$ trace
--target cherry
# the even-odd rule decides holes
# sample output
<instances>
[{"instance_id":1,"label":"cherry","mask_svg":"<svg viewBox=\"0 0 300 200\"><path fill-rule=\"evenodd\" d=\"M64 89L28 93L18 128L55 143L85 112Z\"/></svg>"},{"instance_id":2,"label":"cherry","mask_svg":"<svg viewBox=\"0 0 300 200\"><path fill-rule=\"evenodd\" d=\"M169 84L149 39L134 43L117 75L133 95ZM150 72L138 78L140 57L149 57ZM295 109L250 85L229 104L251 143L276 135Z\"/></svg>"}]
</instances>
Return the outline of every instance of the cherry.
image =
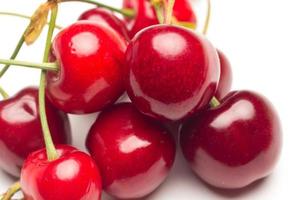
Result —
<instances>
[{"instance_id":1,"label":"cherry","mask_svg":"<svg viewBox=\"0 0 300 200\"><path fill-rule=\"evenodd\" d=\"M15 96L0 102L0 168L1 168L8 173L14 176L19 176L24 159L32 152L44 147L44 143L40 121L38 101L38 89L29 87L22 90L17 94ZM54 142L58 144L66 143L70 143L70 124L67 116L55 108L46 100L46 110L50 128Z\"/></svg>"},{"instance_id":2,"label":"cherry","mask_svg":"<svg viewBox=\"0 0 300 200\"><path fill-rule=\"evenodd\" d=\"M165 120L179 120L187 117L207 105L215 92L217 83L219 78L219 61L216 50L205 38L198 36L190 30L184 28L168 25L156 25L143 30L131 41L126 52L126 84L129 97L141 112L152 117Z\"/></svg>"},{"instance_id":3,"label":"cherry","mask_svg":"<svg viewBox=\"0 0 300 200\"><path fill-rule=\"evenodd\" d=\"M124 22L114 15L113 12L110 11L106 9L100 8L93 8L95 9L91 9L81 14L81 15L79 18L79 20L91 20L107 25L113 29L126 39L128 40L129 38L128 34L129 34L126 26Z\"/></svg>"},{"instance_id":4,"label":"cherry","mask_svg":"<svg viewBox=\"0 0 300 200\"><path fill-rule=\"evenodd\" d=\"M96 165L92 159L85 153L78 150L73 147L65 145L57 145L57 151L59 155L59 158L53 161L48 161L45 148L30 154L26 160L22 169L20 182L22 190L26 199L31 200L64 200L68 199L77 200L99 200L101 196L101 179Z\"/></svg>"},{"instance_id":5,"label":"cherry","mask_svg":"<svg viewBox=\"0 0 300 200\"><path fill-rule=\"evenodd\" d=\"M136 11L136 14L135 18L127 18L126 22L129 29L129 36L132 38L139 31L147 27L152 25L159 24L155 11L150 1L146 0L124 0L123 3L123 7L132 9ZM175 3L173 11L176 20L184 22L189 22L195 24L196 24L196 15L195 15L191 6L187 0L176 0Z\"/></svg>"},{"instance_id":6,"label":"cherry","mask_svg":"<svg viewBox=\"0 0 300 200\"><path fill-rule=\"evenodd\" d=\"M47 72L47 95L53 104L60 109L66 112L71 113L78 114L95 112L100 110L104 107L116 101L124 91L123 86L123 72L124 54L126 47L126 41L114 31L108 27L95 22L87 21L79 21L60 32L54 39L52 47L53 48L52 55L57 61L60 66L59 73Z\"/></svg>"},{"instance_id":7,"label":"cherry","mask_svg":"<svg viewBox=\"0 0 300 200\"><path fill-rule=\"evenodd\" d=\"M190 162L192 168L198 176L208 183L216 187L225 188L240 188L246 186L255 181L269 175L272 171L279 157L281 146L281 128L279 119L276 112L268 100L258 94L248 91L236 91L228 94L221 102L219 106L201 112L199 116L192 119L183 126L181 133L181 147L186 159Z\"/></svg>"},{"instance_id":8,"label":"cherry","mask_svg":"<svg viewBox=\"0 0 300 200\"><path fill-rule=\"evenodd\" d=\"M170 170L173 164L175 155L175 144L173 139L169 133L158 123L140 114L134 106L130 103L122 103L109 108L101 113L91 129L86 142L87 148L98 165L102 174L104 190L109 194L115 197L123 199L141 198L147 195L153 191L164 181Z\"/></svg>"},{"instance_id":9,"label":"cherry","mask_svg":"<svg viewBox=\"0 0 300 200\"><path fill-rule=\"evenodd\" d=\"M218 49L218 53L220 61L220 77L218 87L215 95L218 99L222 99L223 98L230 92L232 84L232 72L230 63L224 53L219 50Z\"/></svg>"}]
</instances>

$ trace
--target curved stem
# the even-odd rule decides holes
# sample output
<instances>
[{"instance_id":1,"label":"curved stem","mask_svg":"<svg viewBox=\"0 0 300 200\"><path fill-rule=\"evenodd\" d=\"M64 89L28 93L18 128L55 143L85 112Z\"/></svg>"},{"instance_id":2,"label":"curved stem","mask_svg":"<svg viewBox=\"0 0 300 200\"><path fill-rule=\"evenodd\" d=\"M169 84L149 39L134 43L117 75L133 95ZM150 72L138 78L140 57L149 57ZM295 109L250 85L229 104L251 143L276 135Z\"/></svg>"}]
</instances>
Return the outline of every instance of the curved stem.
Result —
<instances>
[{"instance_id":1,"label":"curved stem","mask_svg":"<svg viewBox=\"0 0 300 200\"><path fill-rule=\"evenodd\" d=\"M9 16L17 17L25 19L31 20L31 17L30 16L18 13L10 12L6 12L0 11L0 15L4 15ZM58 29L62 29L64 27L57 25L54 26ZM47 22L47 25L49 25L49 22Z\"/></svg>"},{"instance_id":2,"label":"curved stem","mask_svg":"<svg viewBox=\"0 0 300 200\"><path fill-rule=\"evenodd\" d=\"M16 193L21 190L20 182L17 182L15 183L11 186L9 188L6 193L2 195L0 199L3 200L10 200L14 195Z\"/></svg>"},{"instance_id":3,"label":"curved stem","mask_svg":"<svg viewBox=\"0 0 300 200\"><path fill-rule=\"evenodd\" d=\"M173 9L175 2L175 0L168 0L167 6L166 9L165 23L167 24L171 24L172 20L173 13Z\"/></svg>"},{"instance_id":4,"label":"curved stem","mask_svg":"<svg viewBox=\"0 0 300 200\"><path fill-rule=\"evenodd\" d=\"M17 66L21 66L31 68L41 69L49 71L58 71L58 67L56 63L39 63L23 61L8 59L0 59L0 64L13 65Z\"/></svg>"},{"instance_id":5,"label":"curved stem","mask_svg":"<svg viewBox=\"0 0 300 200\"><path fill-rule=\"evenodd\" d=\"M18 42L16 47L15 48L13 53L10 58L11 59L15 59L17 56L20 50L23 45L25 40L24 36L24 32ZM0 78L4 75L9 68L10 66L10 64L6 64L2 69L0 72ZM26 30L27 30L26 28L25 32Z\"/></svg>"},{"instance_id":6,"label":"curved stem","mask_svg":"<svg viewBox=\"0 0 300 200\"><path fill-rule=\"evenodd\" d=\"M0 86L0 93L3 98L4 99L8 99L9 97L8 93Z\"/></svg>"},{"instance_id":7,"label":"curved stem","mask_svg":"<svg viewBox=\"0 0 300 200\"><path fill-rule=\"evenodd\" d=\"M135 11L132 9L121 9L117 8L101 3L94 0L63 0L60 2L65 2L76 1L83 2L95 5L99 7L105 8L110 10L121 14L127 17L129 17L133 18L135 15Z\"/></svg>"},{"instance_id":8,"label":"curved stem","mask_svg":"<svg viewBox=\"0 0 300 200\"><path fill-rule=\"evenodd\" d=\"M220 101L214 96L213 96L210 102L210 106L213 108L218 107L220 105Z\"/></svg>"},{"instance_id":9,"label":"curved stem","mask_svg":"<svg viewBox=\"0 0 300 200\"><path fill-rule=\"evenodd\" d=\"M41 74L39 92L39 102L40 118L43 131L44 140L46 148L47 157L49 161L55 160L58 156L57 152L54 145L49 128L46 112L45 103L45 93L46 75L46 71L42 70ZM51 16L46 43L45 48L43 59L43 63L44 62L48 61L49 54L51 46L51 43L55 26L56 18L57 18L58 8L56 4L51 10Z\"/></svg>"},{"instance_id":10,"label":"curved stem","mask_svg":"<svg viewBox=\"0 0 300 200\"><path fill-rule=\"evenodd\" d=\"M202 32L203 35L206 35L208 31L210 21L211 17L211 1L209 0L207 0L207 13L204 26Z\"/></svg>"}]
</instances>

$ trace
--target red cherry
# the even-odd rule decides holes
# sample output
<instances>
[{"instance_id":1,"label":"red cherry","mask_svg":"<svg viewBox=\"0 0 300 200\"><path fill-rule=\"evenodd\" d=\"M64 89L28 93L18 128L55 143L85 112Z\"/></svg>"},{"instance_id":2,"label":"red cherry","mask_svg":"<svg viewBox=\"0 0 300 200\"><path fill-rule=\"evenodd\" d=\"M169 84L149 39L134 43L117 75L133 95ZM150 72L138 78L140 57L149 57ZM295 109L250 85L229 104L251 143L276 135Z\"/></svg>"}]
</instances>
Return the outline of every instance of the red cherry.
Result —
<instances>
[{"instance_id":1,"label":"red cherry","mask_svg":"<svg viewBox=\"0 0 300 200\"><path fill-rule=\"evenodd\" d=\"M104 107L116 101L124 91L123 86L123 74L122 70L124 59L124 54L126 47L126 41L114 31L106 26L90 21L79 21L60 32L53 41L53 50L52 54L56 58L59 65L59 73L55 73L51 72L47 73L47 95L54 105L65 112L78 114L95 112L100 110Z\"/></svg>"},{"instance_id":2,"label":"red cherry","mask_svg":"<svg viewBox=\"0 0 300 200\"><path fill-rule=\"evenodd\" d=\"M232 71L230 63L224 53L219 50L218 49L218 53L220 61L220 77L218 87L215 95L217 99L221 99L223 98L230 92L232 84Z\"/></svg>"},{"instance_id":3,"label":"red cherry","mask_svg":"<svg viewBox=\"0 0 300 200\"><path fill-rule=\"evenodd\" d=\"M173 139L169 133L163 129L161 125L151 119L149 119L138 112L134 106L130 103L123 103L112 107L100 114L97 120L92 127L89 133L86 144L89 151L98 165L103 178L103 187L106 192L111 195L123 199L140 198L145 196L153 191L164 181L170 170L173 164L175 155L175 145Z\"/></svg>"},{"instance_id":4,"label":"red cherry","mask_svg":"<svg viewBox=\"0 0 300 200\"><path fill-rule=\"evenodd\" d=\"M30 153L44 147L44 143L39 113L38 102L38 90L35 88L25 88L13 97L9 99L0 102L0 168L12 175L16 177L20 175L20 170L24 160ZM49 125L54 143L59 144L70 142L70 124L67 116L55 108L46 100L46 109Z\"/></svg>"},{"instance_id":5,"label":"red cherry","mask_svg":"<svg viewBox=\"0 0 300 200\"><path fill-rule=\"evenodd\" d=\"M22 169L20 184L26 200L32 200L99 200L101 196L101 179L94 161L85 153L78 150L73 147L65 145L61 145L56 148L59 155L59 158L53 161L48 161L45 149L42 149L31 154L26 160Z\"/></svg>"},{"instance_id":6,"label":"red cherry","mask_svg":"<svg viewBox=\"0 0 300 200\"><path fill-rule=\"evenodd\" d=\"M168 25L156 25L139 32L129 45L126 54L126 65L127 75L126 79L127 91L130 98L140 111L145 114L159 119L176 120L182 119L192 114L207 105L215 92L217 83L219 78L219 60L215 48L204 38L198 36L190 30L184 28Z\"/></svg>"},{"instance_id":7,"label":"red cherry","mask_svg":"<svg viewBox=\"0 0 300 200\"><path fill-rule=\"evenodd\" d=\"M126 19L128 28L129 28L129 36L132 38L139 31L147 27L152 25L159 24L159 22L154 9L149 0L124 0L123 3L123 7L125 8L134 9L136 12L136 16L132 19L128 18ZM190 22L196 24L196 16L190 4L187 0L176 0L175 3L174 7L173 12L174 17L179 21Z\"/></svg>"},{"instance_id":8,"label":"red cherry","mask_svg":"<svg viewBox=\"0 0 300 200\"><path fill-rule=\"evenodd\" d=\"M278 159L281 149L281 126L276 112L269 101L263 97L255 93L247 91L237 91L228 94L218 107L205 110L197 117L196 117L183 126L181 133L181 142L182 150L186 158L190 163L192 168L198 176L208 183L216 187L225 188L240 188L248 185L257 180L269 175L272 171Z\"/></svg>"},{"instance_id":9,"label":"red cherry","mask_svg":"<svg viewBox=\"0 0 300 200\"><path fill-rule=\"evenodd\" d=\"M81 15L79 18L79 20L92 20L99 23L109 26L121 35L126 39L128 40L129 39L128 32L127 28L124 22L113 14L114 13L106 9L100 8L93 8L95 9L91 9L81 14Z\"/></svg>"}]
</instances>

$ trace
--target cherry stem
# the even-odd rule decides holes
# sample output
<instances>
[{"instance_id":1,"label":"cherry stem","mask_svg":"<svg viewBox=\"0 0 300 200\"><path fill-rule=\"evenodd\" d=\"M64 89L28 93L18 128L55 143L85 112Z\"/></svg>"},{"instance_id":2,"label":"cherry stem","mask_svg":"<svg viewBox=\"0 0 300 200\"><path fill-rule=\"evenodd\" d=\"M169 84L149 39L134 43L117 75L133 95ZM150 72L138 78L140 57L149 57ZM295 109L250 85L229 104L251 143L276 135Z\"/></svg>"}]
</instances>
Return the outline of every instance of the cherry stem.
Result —
<instances>
[{"instance_id":1,"label":"cherry stem","mask_svg":"<svg viewBox=\"0 0 300 200\"><path fill-rule=\"evenodd\" d=\"M167 6L166 8L166 12L165 23L167 24L171 24L172 22L173 10L175 2L175 0L168 0Z\"/></svg>"},{"instance_id":2,"label":"cherry stem","mask_svg":"<svg viewBox=\"0 0 300 200\"><path fill-rule=\"evenodd\" d=\"M21 190L20 182L17 182L15 183L11 186L9 188L6 193L1 196L0 199L1 200L10 200L15 194Z\"/></svg>"},{"instance_id":3,"label":"cherry stem","mask_svg":"<svg viewBox=\"0 0 300 200\"><path fill-rule=\"evenodd\" d=\"M42 70L41 74L39 92L39 105L40 117L43 133L47 156L48 160L50 161L54 160L58 158L58 155L53 142L50 131L47 119L45 103L45 92L46 76L46 72L48 71ZM55 27L56 20L58 11L58 7L56 4L51 10L51 14L50 23L48 31L46 43L44 52L43 61L44 62L48 61L49 53L50 53L51 43Z\"/></svg>"},{"instance_id":4,"label":"cherry stem","mask_svg":"<svg viewBox=\"0 0 300 200\"><path fill-rule=\"evenodd\" d=\"M11 59L0 59L0 64L12 65L25 67L32 68L41 69L49 71L58 71L58 65L55 63L48 62L40 63L31 62L15 60Z\"/></svg>"},{"instance_id":5,"label":"cherry stem","mask_svg":"<svg viewBox=\"0 0 300 200\"><path fill-rule=\"evenodd\" d=\"M117 8L101 3L94 0L63 0L60 2L65 2L76 1L83 2L95 5L99 7L105 8L110 10L121 14L127 17L133 18L135 15L135 11L132 9L121 9Z\"/></svg>"},{"instance_id":6,"label":"cherry stem","mask_svg":"<svg viewBox=\"0 0 300 200\"><path fill-rule=\"evenodd\" d=\"M8 93L0 86L0 93L3 98L4 99L8 99L9 97Z\"/></svg>"},{"instance_id":7,"label":"cherry stem","mask_svg":"<svg viewBox=\"0 0 300 200\"><path fill-rule=\"evenodd\" d=\"M164 22L164 18L163 5L162 7L163 2L160 0L151 0L151 3L154 8L156 15L157 18L160 24L163 24Z\"/></svg>"},{"instance_id":8,"label":"cherry stem","mask_svg":"<svg viewBox=\"0 0 300 200\"><path fill-rule=\"evenodd\" d=\"M10 12L2 12L1 10L0 15L17 17L25 19L31 20L31 17L30 16L18 13ZM54 26L58 29L62 29L64 27L57 25ZM47 25L49 25L49 22L47 22Z\"/></svg>"},{"instance_id":9,"label":"cherry stem","mask_svg":"<svg viewBox=\"0 0 300 200\"><path fill-rule=\"evenodd\" d=\"M210 106L213 108L218 107L220 105L220 101L214 96L213 96L210 102Z\"/></svg>"},{"instance_id":10,"label":"cherry stem","mask_svg":"<svg viewBox=\"0 0 300 200\"><path fill-rule=\"evenodd\" d=\"M204 25L202 32L203 35L206 35L208 31L209 26L211 17L211 1L209 0L207 0L207 13Z\"/></svg>"},{"instance_id":11,"label":"cherry stem","mask_svg":"<svg viewBox=\"0 0 300 200\"><path fill-rule=\"evenodd\" d=\"M20 38L18 42L16 47L15 48L13 53L10 58L11 59L15 59L17 56L23 45L25 41L24 35L26 32L28 28L28 26ZM25 18L31 19L32 18L21 14L8 12L0 12L0 15L4 15L15 16ZM0 78L3 77L3 76L9 68L12 63L10 63L6 62L8 63L1 63L5 65L0 72ZM56 28L61 29L61 27L59 26L55 26ZM48 23L47 23L48 25L50 24ZM15 65L17 65L16 63ZM48 68L47 70L49 70ZM39 65L40 67L40 64Z\"/></svg>"}]
</instances>

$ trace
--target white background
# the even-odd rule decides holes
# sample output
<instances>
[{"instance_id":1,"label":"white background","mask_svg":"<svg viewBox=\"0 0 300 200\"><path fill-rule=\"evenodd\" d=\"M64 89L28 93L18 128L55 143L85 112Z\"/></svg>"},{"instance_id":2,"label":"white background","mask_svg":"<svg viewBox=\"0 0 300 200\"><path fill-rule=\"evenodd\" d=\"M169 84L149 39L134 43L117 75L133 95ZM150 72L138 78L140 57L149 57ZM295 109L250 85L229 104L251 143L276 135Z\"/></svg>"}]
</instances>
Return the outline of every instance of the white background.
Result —
<instances>
[{"instance_id":1,"label":"white background","mask_svg":"<svg viewBox=\"0 0 300 200\"><path fill-rule=\"evenodd\" d=\"M299 26L300 12L300 0L212 0L212 19L208 37L215 45L226 53L232 63L234 79L234 89L249 89L258 91L268 97L276 107L282 120L284 135L284 146L280 161L274 173L268 178L243 190L233 191L225 191L209 188L194 176L184 162L179 153L175 165L169 178L156 192L149 196L147 200L171 200L228 199L254 199L258 200L275 199L300 199L299 187L300 171L300 119L299 114L300 88L300 30ZM28 22L22 19L0 16L0 58L8 58L13 50L17 41ZM24 69L19 67L12 67L0 82L0 84L12 95L26 85L38 85L39 79L39 70ZM87 116L72 116L71 121L73 125L74 145L84 150L84 139L87 132L96 115ZM30 15L42 0L0 0L0 11L13 11ZM93 7L89 5L75 2L61 5L58 23L65 26L75 21L82 11ZM34 46L23 48L18 58L22 60L41 61L45 34ZM0 194L15 181L0 171ZM200 26L202 25L206 5L204 0L190 0L197 4ZM121 0L112 0L114 5L120 5ZM110 3L108 0L100 1ZM106 196L103 200L109 200Z\"/></svg>"}]
</instances>

